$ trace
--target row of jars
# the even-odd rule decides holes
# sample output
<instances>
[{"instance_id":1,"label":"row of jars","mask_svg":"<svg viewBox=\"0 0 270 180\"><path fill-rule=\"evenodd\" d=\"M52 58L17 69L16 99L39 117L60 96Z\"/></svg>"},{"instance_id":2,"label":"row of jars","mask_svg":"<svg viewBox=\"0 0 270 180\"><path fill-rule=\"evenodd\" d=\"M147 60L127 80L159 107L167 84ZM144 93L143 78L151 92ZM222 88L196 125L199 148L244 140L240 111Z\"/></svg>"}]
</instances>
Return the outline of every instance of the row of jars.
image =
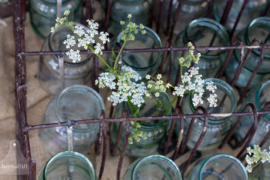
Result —
<instances>
[{"instance_id":1,"label":"row of jars","mask_svg":"<svg viewBox=\"0 0 270 180\"><path fill-rule=\"evenodd\" d=\"M60 179L97 180L96 173L94 168L91 162L83 155L77 152L71 151L66 151L57 154L50 159L42 168L38 176L38 180ZM222 179L220 180L231 179L247 180L248 176L244 166L238 159L230 155L226 154L209 154L198 161L193 167L187 175L183 179L188 180L216 179ZM161 180L159 179L168 180L182 180L182 175L177 165L170 159L164 156L158 155L152 155L137 160L130 165L126 171L122 179L125 180ZM266 177L264 176L258 176L261 177Z\"/></svg>"}]
</instances>

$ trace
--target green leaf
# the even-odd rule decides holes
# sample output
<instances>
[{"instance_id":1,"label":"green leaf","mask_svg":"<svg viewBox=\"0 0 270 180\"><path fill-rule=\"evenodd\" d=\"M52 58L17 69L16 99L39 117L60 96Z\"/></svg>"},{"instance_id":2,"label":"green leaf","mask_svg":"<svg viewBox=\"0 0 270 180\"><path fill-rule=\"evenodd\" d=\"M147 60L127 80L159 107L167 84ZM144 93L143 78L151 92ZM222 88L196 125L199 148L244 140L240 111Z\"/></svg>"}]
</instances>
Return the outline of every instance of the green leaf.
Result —
<instances>
[{"instance_id":1,"label":"green leaf","mask_svg":"<svg viewBox=\"0 0 270 180\"><path fill-rule=\"evenodd\" d=\"M112 53L114 60L116 57L116 56L113 49L112 48Z\"/></svg>"}]
</instances>

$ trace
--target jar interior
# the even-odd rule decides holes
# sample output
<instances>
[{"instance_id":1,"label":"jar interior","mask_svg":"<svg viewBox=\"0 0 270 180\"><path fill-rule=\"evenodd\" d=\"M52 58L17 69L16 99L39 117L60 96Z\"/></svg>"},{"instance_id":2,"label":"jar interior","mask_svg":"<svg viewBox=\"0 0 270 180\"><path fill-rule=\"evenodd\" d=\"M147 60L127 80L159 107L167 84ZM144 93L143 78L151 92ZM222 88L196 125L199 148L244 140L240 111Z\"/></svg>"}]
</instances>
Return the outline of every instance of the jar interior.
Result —
<instances>
[{"instance_id":1,"label":"jar interior","mask_svg":"<svg viewBox=\"0 0 270 180\"><path fill-rule=\"evenodd\" d=\"M262 108L264 105L266 103L270 101L270 95L269 97L270 87L270 81L265 82L260 88L259 88L257 93L256 94L256 102L257 106L259 106L258 110L262 110ZM270 120L270 116L266 114L266 115L263 116ZM270 107L268 107L267 110L270 110Z\"/></svg>"},{"instance_id":2,"label":"jar interior","mask_svg":"<svg viewBox=\"0 0 270 180\"><path fill-rule=\"evenodd\" d=\"M67 91L65 91L61 94L59 96L56 107L59 115L62 121L76 120L91 119L99 119L100 117L101 110L104 109L104 105L101 98L96 95L98 94L92 91L94 90L90 90L78 87L74 86L76 87L71 88L67 88ZM95 123L87 123L89 124L84 124L74 125L74 128L79 129L88 129L96 127L99 124Z\"/></svg>"},{"instance_id":3,"label":"jar interior","mask_svg":"<svg viewBox=\"0 0 270 180\"><path fill-rule=\"evenodd\" d=\"M147 52L143 53L126 53L128 54L123 53L123 59L124 63L133 68L138 69L146 68L150 66L153 66L159 59L161 62L161 52ZM128 41L125 45L124 49L141 49L154 48L158 48L162 47L161 41L159 37L155 32L150 29L146 27L143 29L147 31L143 35L140 31L136 34L133 33L135 37L135 41ZM123 45L123 41L119 39L121 38L123 34L122 33L118 36L117 41L118 43L119 41L121 45Z\"/></svg>"},{"instance_id":4,"label":"jar interior","mask_svg":"<svg viewBox=\"0 0 270 180\"><path fill-rule=\"evenodd\" d=\"M168 180L176 179L181 180L181 175L179 169L175 163L169 159L168 158L157 155L152 155L154 156L149 156L140 160L139 161L135 166L133 169L132 174L132 180L138 180L146 179L161 180L159 179Z\"/></svg>"},{"instance_id":5,"label":"jar interior","mask_svg":"<svg viewBox=\"0 0 270 180\"><path fill-rule=\"evenodd\" d=\"M83 179L87 179L94 180L95 178L95 171L92 164L91 163L87 158L80 154L76 152L70 152L66 151L58 154L53 157L49 161L46 165L44 171L45 171L44 175L46 180L53 179Z\"/></svg>"},{"instance_id":6,"label":"jar interior","mask_svg":"<svg viewBox=\"0 0 270 180\"><path fill-rule=\"evenodd\" d=\"M223 154L219 154L221 155L215 155L210 158L205 162L200 170L199 177L200 175L199 179L210 180L217 180L236 179L240 179L242 180L247 179L247 174L245 169L243 165L239 160L232 156Z\"/></svg>"}]
</instances>

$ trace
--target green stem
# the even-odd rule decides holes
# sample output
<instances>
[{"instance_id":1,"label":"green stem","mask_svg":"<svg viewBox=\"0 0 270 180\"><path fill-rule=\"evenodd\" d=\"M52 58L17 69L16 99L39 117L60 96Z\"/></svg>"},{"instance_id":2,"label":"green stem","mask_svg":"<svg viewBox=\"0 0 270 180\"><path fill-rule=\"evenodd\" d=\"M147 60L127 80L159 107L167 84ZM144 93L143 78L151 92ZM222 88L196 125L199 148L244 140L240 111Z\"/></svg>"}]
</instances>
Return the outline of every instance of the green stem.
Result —
<instances>
[{"instance_id":1,"label":"green stem","mask_svg":"<svg viewBox=\"0 0 270 180\"><path fill-rule=\"evenodd\" d=\"M169 105L165 113L163 114L166 115L167 115L167 114L171 108L173 104L178 97L179 96L175 96L174 98Z\"/></svg>"},{"instance_id":2,"label":"green stem","mask_svg":"<svg viewBox=\"0 0 270 180\"><path fill-rule=\"evenodd\" d=\"M131 103L128 99L128 105L131 111L132 115L133 118L134 116L134 114L133 109L131 105Z\"/></svg>"}]
</instances>

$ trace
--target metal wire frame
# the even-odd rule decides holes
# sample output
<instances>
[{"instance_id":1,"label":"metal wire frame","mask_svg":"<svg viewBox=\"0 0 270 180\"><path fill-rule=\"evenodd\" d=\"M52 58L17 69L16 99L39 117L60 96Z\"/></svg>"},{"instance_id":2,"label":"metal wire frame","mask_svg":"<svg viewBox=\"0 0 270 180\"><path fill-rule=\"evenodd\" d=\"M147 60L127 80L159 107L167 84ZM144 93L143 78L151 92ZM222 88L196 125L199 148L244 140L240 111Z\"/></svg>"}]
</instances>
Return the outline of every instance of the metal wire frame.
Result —
<instances>
[{"instance_id":1,"label":"metal wire frame","mask_svg":"<svg viewBox=\"0 0 270 180\"><path fill-rule=\"evenodd\" d=\"M26 0L15 0L14 5L14 31L16 46L16 66L15 70L16 74L16 126L17 132L16 136L20 143L20 148L23 156L29 160L29 174L26 176L18 176L18 179L28 179L32 180L36 178L36 162L31 157L30 145L28 131L38 129L63 126L71 126L77 124L96 123L100 123L99 137L96 143L96 154L100 153L101 145L103 139L103 152L101 166L98 178L101 179L104 171L106 157L107 139L107 129L106 122L121 122L119 128L118 135L124 122L126 123L126 132L122 150L119 160L116 178L120 179L120 172L130 130L130 121L165 120L173 119L169 132L167 142L165 146L165 153L168 149L168 144L171 140L175 122L179 119L181 123L180 134L173 156L173 161L180 150L182 153L188 141L188 136L184 140L182 145L184 129L184 118L193 118L192 123L195 118L204 118L204 128L199 139L191 153L182 173L184 174L195 152L202 140L207 129L209 117L218 117L239 116L238 120L220 147L221 148L226 144L234 132L237 126L244 116L254 115L254 123L242 142L241 145L245 142L244 140L248 138L247 142L238 155L238 159L242 155L252 138L256 130L258 121L265 114L270 114L270 111L266 110L270 103L266 103L262 111L257 111L253 104L248 104L243 112L226 113L218 114L210 114L202 107L198 107L193 114L183 114L181 107L177 107L174 116L144 117L129 117L128 111L124 110L122 114L122 118L111 118L113 108L111 108L110 117L106 119L104 110L101 113L101 119L73 120L66 122L48 124L32 125L27 125L27 115L26 96L27 92L26 77L26 69L25 56L50 55L63 55L67 52L62 51L54 52L25 52L24 27L23 22L25 18L26 6ZM217 77L221 77L225 69L231 55L233 49L241 49L242 53L240 63L231 85L233 85L237 79L251 49L261 49L261 55L260 60L244 91L241 95L240 104L249 86L262 62L264 54L264 49L270 49L270 46L266 46L262 43L258 46L253 45L249 46L245 46L240 42L239 46L234 45L240 39L235 39L231 46L207 47L198 47L194 44L197 50L230 50L220 72ZM182 56L188 48L186 47L173 47L171 40L173 32L183 1L180 1L171 26L169 39L165 48L145 49L134 49L124 50L123 53L156 52L164 52L160 72L164 69L164 65L166 60L167 52L171 52L171 67L173 62L174 51L183 51ZM112 0L106 0L107 4L106 12L106 16L104 24L105 30L107 29L112 5ZM233 0L229 0L221 19L221 24L225 23L233 2ZM94 68L92 81L98 77L99 71L99 66L98 59L94 54L93 62ZM164 5L164 1L160 0L160 7L159 17L157 21L157 32L159 32L160 25L160 21ZM86 0L86 4L91 10L87 11L88 17L93 18L92 10L93 6L93 0ZM115 155L117 144L111 146L111 154ZM234 26L234 31L242 14L243 10L241 10ZM260 144L261 147L270 135L269 132L264 138ZM152 21L154 17L155 4L156 0L153 0ZM91 54L91 51L81 51L81 54ZM168 15L172 15L172 8L169 8ZM249 49L245 57L244 56L244 49ZM187 134L189 134L193 124L191 123ZM94 89L98 92L98 87L93 84ZM245 112L250 107L253 112ZM199 110L203 111L203 114L197 114ZM104 54L112 53L109 51L104 51ZM171 75L166 79L169 83ZM169 33L169 27L167 24L167 30ZM266 11L269 12L269 5ZM21 157L18 156L19 163ZM244 9L246 0L242 9ZM171 74L172 68L171 68L169 74ZM178 99L177 104L181 101ZM211 8L214 8L212 3ZM119 52L119 49L114 52Z\"/></svg>"}]
</instances>

